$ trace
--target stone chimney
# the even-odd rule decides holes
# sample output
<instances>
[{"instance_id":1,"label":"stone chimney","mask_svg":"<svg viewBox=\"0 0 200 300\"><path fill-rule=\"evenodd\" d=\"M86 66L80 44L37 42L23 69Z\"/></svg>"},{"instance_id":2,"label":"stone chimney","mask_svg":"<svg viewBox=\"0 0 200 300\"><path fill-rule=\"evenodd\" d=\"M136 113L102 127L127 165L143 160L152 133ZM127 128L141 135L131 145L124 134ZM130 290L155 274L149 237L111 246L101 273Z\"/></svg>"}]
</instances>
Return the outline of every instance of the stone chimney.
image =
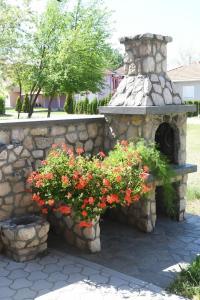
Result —
<instances>
[{"instance_id":1,"label":"stone chimney","mask_svg":"<svg viewBox=\"0 0 200 300\"><path fill-rule=\"evenodd\" d=\"M112 98L108 106L163 106L173 104L183 104L180 96L176 90L173 84L167 75L167 43L172 41L172 37L148 33L140 35L137 35L133 37L124 37L120 39L120 43L124 44L126 53L124 62L125 76L118 88L116 93Z\"/></svg>"}]
</instances>

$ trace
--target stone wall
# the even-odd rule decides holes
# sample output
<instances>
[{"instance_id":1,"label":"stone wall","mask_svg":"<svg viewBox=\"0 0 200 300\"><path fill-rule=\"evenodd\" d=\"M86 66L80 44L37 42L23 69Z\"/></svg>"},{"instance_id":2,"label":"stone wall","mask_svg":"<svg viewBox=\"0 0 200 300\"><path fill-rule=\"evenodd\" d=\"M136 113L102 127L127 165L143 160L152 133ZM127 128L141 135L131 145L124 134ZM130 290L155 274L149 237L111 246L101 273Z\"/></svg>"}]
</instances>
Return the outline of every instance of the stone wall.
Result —
<instances>
[{"instance_id":1,"label":"stone wall","mask_svg":"<svg viewBox=\"0 0 200 300\"><path fill-rule=\"evenodd\" d=\"M176 155L176 164L181 165L185 164L186 160L186 123L187 117L185 113L174 114L164 115L107 115L106 118L107 124L105 134L105 150L107 151L113 147L118 140L129 140L136 141L141 138L145 139L147 142L154 143L156 132L160 125L166 122L174 129L176 150L175 157ZM156 216L156 184L153 191L145 201L133 205L129 208L120 208L112 212L111 213L113 218L117 219L124 222L135 225L142 230L148 232L152 231L155 226ZM177 220L183 220L185 211L186 203L185 195L186 193L187 175L183 175L173 179L178 182L177 184ZM157 201L162 201L162 199L157 199Z\"/></svg>"},{"instance_id":2,"label":"stone wall","mask_svg":"<svg viewBox=\"0 0 200 300\"><path fill-rule=\"evenodd\" d=\"M27 192L28 186L26 182L29 173L40 165L40 161L45 159L52 144L67 144L70 148L74 149L78 147L83 147L86 153L94 154L104 149L104 133L105 121L103 116L96 116L78 117L74 116L73 119L45 120L28 120L20 121L0 122L0 221L16 215L20 215L34 212L36 208L31 200L31 195Z\"/></svg>"}]
</instances>

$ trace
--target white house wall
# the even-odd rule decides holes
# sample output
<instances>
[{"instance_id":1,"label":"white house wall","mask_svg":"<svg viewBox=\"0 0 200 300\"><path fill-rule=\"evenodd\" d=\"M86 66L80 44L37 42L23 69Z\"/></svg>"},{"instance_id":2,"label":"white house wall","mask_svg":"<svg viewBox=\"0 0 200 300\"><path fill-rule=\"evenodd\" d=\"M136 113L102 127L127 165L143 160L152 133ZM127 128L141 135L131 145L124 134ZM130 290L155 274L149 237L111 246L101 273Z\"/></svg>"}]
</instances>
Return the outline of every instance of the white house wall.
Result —
<instances>
[{"instance_id":1,"label":"white house wall","mask_svg":"<svg viewBox=\"0 0 200 300\"><path fill-rule=\"evenodd\" d=\"M176 87L178 92L180 93L181 97L185 100L200 100L200 81L188 81L184 82L174 82L174 83ZM188 97L188 98L184 96L183 89L184 86L188 86L189 88L189 86L194 87L194 97L192 98Z\"/></svg>"}]
</instances>

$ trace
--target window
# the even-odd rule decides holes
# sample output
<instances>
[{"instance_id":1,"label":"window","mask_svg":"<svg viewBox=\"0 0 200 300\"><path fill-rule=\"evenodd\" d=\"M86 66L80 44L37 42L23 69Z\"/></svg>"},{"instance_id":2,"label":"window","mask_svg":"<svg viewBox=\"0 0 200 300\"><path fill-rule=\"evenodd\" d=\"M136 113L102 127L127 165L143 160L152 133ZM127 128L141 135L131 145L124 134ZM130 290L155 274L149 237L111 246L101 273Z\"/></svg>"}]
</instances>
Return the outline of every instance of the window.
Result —
<instances>
[{"instance_id":1,"label":"window","mask_svg":"<svg viewBox=\"0 0 200 300\"><path fill-rule=\"evenodd\" d=\"M194 99L194 86L183 86L183 98L190 99Z\"/></svg>"}]
</instances>

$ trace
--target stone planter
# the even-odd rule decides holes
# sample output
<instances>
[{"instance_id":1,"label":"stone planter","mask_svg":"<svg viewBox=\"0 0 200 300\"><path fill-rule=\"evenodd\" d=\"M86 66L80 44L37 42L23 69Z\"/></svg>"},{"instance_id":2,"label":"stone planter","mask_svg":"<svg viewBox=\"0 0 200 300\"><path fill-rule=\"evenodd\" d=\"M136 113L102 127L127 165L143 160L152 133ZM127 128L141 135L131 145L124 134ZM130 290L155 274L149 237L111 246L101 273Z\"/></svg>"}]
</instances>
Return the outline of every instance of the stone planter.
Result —
<instances>
[{"instance_id":1,"label":"stone planter","mask_svg":"<svg viewBox=\"0 0 200 300\"><path fill-rule=\"evenodd\" d=\"M49 221L50 223L52 228L56 234L60 235L65 239L67 243L76 247L83 251L94 253L101 251L100 233L99 218L98 216L95 221L94 219L93 222L93 226L88 228L82 228L79 226L79 222L74 220L71 216L64 216L59 213L52 213L49 217Z\"/></svg>"},{"instance_id":2,"label":"stone planter","mask_svg":"<svg viewBox=\"0 0 200 300\"><path fill-rule=\"evenodd\" d=\"M31 215L27 215L29 216L18 217L10 219L1 223L1 235L6 255L19 262L27 261L35 258L39 254L47 250L47 241L49 228L49 224L46 220L39 216Z\"/></svg>"}]
</instances>

